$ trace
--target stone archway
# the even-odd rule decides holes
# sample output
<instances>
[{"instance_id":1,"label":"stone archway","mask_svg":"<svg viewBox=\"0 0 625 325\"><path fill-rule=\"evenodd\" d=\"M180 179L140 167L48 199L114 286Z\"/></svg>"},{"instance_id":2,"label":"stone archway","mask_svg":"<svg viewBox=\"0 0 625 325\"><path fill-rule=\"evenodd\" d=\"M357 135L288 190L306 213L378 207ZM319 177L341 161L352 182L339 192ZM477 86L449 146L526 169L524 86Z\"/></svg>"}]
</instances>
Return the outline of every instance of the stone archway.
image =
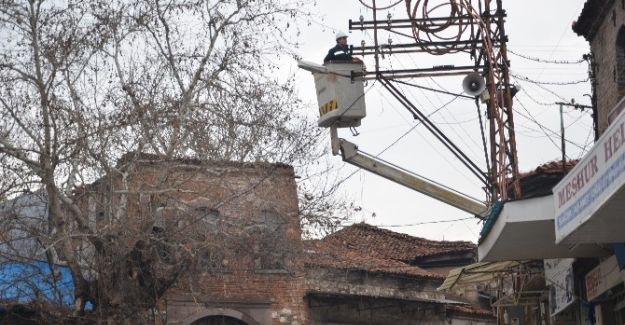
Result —
<instances>
[{"instance_id":1,"label":"stone archway","mask_svg":"<svg viewBox=\"0 0 625 325\"><path fill-rule=\"evenodd\" d=\"M260 325L258 322L248 315L242 312L233 309L225 308L206 308L201 311L195 313L187 317L182 323L186 325Z\"/></svg>"},{"instance_id":2,"label":"stone archway","mask_svg":"<svg viewBox=\"0 0 625 325\"><path fill-rule=\"evenodd\" d=\"M247 323L241 320L232 317L219 315L209 316L194 321L191 325L248 325Z\"/></svg>"}]
</instances>

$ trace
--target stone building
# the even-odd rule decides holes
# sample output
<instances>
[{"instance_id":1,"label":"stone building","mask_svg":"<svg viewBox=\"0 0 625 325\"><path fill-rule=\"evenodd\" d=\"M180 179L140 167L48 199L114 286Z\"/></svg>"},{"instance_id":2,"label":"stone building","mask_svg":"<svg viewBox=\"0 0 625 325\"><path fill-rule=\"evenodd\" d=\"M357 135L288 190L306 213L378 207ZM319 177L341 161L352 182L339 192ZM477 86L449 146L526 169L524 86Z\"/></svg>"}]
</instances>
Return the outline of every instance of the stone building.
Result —
<instances>
[{"instance_id":1,"label":"stone building","mask_svg":"<svg viewBox=\"0 0 625 325\"><path fill-rule=\"evenodd\" d=\"M579 35L584 37L590 44L593 60L594 82L597 110L597 121L599 134L603 133L610 122L614 120L623 107L616 105L625 94L625 0L588 0L585 4L581 14L573 25L573 30Z\"/></svg>"},{"instance_id":2,"label":"stone building","mask_svg":"<svg viewBox=\"0 0 625 325\"><path fill-rule=\"evenodd\" d=\"M476 290L464 290L462 295L450 296L437 291L451 268L467 265L475 260L476 246L469 242L433 241L402 234L360 223L345 228L320 240L305 242L306 284L306 297L311 325L332 324L455 324L495 324L488 300L481 300Z\"/></svg>"}]
</instances>

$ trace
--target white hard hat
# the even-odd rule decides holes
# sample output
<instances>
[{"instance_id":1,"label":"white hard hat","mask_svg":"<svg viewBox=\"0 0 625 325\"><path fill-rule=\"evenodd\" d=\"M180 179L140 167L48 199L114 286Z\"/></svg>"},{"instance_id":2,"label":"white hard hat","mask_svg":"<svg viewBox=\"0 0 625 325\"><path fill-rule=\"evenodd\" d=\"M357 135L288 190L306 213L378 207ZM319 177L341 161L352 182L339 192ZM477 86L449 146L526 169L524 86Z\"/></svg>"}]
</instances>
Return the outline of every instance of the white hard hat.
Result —
<instances>
[{"instance_id":1,"label":"white hard hat","mask_svg":"<svg viewBox=\"0 0 625 325\"><path fill-rule=\"evenodd\" d=\"M341 31L340 31L338 32L337 33L335 39L338 40L339 38L348 37L348 36L345 32Z\"/></svg>"}]
</instances>

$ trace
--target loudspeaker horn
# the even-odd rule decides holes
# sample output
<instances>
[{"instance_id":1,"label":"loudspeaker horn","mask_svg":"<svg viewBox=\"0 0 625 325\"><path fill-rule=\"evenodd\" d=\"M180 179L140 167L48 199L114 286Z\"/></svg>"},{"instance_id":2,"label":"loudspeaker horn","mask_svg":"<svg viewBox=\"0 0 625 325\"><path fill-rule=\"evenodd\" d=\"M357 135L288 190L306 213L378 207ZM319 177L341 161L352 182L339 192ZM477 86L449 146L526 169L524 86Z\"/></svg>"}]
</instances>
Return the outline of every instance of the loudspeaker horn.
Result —
<instances>
[{"instance_id":1,"label":"loudspeaker horn","mask_svg":"<svg viewBox=\"0 0 625 325\"><path fill-rule=\"evenodd\" d=\"M477 96L481 94L484 90L486 85L484 80L482 76L478 73L474 72L469 74L464 78L462 83L464 92L471 96Z\"/></svg>"}]
</instances>

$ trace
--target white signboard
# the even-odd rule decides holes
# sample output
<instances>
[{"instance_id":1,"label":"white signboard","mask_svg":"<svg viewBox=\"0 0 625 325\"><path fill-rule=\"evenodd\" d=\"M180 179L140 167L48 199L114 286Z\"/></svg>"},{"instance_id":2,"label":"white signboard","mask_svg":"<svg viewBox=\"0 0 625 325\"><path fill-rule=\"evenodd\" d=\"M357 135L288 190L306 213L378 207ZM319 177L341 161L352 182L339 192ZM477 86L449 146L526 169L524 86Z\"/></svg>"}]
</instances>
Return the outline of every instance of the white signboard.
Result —
<instances>
[{"instance_id":1,"label":"white signboard","mask_svg":"<svg viewBox=\"0 0 625 325\"><path fill-rule=\"evenodd\" d=\"M608 290L621 283L622 277L616 258L614 255L605 260L596 267L586 274L585 278L586 286L586 293L588 301L595 299Z\"/></svg>"},{"instance_id":2,"label":"white signboard","mask_svg":"<svg viewBox=\"0 0 625 325\"><path fill-rule=\"evenodd\" d=\"M553 317L571 305L574 301L573 270L572 265L575 259L571 258L565 259L548 259L544 260L544 269L546 282L549 287L549 295L550 315Z\"/></svg>"},{"instance_id":3,"label":"white signboard","mask_svg":"<svg viewBox=\"0 0 625 325\"><path fill-rule=\"evenodd\" d=\"M559 243L593 215L607 199L611 197L621 186L625 185L625 112L622 112L604 133L592 149L567 175L562 181L555 186L553 190L555 203L555 221L556 243Z\"/></svg>"}]
</instances>

